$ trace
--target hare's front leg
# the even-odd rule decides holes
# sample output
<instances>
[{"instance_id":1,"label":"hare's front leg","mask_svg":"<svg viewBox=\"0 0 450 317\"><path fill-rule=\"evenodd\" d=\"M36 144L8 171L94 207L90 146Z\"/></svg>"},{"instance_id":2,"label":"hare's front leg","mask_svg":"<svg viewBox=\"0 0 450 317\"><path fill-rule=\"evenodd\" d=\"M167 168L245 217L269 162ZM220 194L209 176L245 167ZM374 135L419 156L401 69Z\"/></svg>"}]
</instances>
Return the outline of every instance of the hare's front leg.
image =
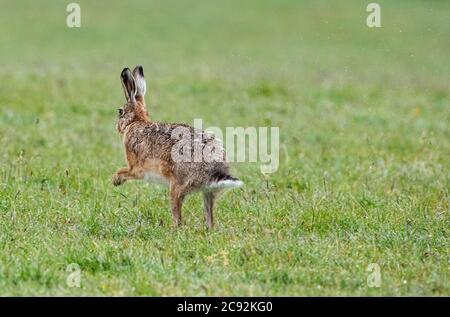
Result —
<instances>
[{"instance_id":1,"label":"hare's front leg","mask_svg":"<svg viewBox=\"0 0 450 317\"><path fill-rule=\"evenodd\" d=\"M142 179L144 174L140 171L134 170L136 169L131 169L128 167L123 167L125 168L120 168L113 176L113 177L112 181L114 186L118 186L124 183L125 181L133 179Z\"/></svg>"},{"instance_id":2,"label":"hare's front leg","mask_svg":"<svg viewBox=\"0 0 450 317\"><path fill-rule=\"evenodd\" d=\"M187 193L184 187L176 183L176 181L172 181L170 184L170 199L171 207L173 222L173 227L177 227L181 224L182 218L181 214L182 206L183 201Z\"/></svg>"}]
</instances>

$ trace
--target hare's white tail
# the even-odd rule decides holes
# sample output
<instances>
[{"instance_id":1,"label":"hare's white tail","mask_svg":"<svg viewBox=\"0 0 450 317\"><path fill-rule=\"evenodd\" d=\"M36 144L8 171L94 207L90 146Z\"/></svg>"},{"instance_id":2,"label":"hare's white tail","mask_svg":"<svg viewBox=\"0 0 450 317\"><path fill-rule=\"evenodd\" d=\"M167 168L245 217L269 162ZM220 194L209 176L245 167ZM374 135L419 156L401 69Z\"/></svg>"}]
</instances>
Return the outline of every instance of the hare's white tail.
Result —
<instances>
[{"instance_id":1,"label":"hare's white tail","mask_svg":"<svg viewBox=\"0 0 450 317\"><path fill-rule=\"evenodd\" d=\"M207 190L216 190L230 188L236 188L241 187L245 184L242 181L238 180L222 180L215 183L211 183L204 188Z\"/></svg>"},{"instance_id":2,"label":"hare's white tail","mask_svg":"<svg viewBox=\"0 0 450 317\"><path fill-rule=\"evenodd\" d=\"M219 180L214 181L205 186L204 189L208 191L213 191L222 189L243 187L244 183L242 181L233 177L227 175L225 176Z\"/></svg>"}]
</instances>

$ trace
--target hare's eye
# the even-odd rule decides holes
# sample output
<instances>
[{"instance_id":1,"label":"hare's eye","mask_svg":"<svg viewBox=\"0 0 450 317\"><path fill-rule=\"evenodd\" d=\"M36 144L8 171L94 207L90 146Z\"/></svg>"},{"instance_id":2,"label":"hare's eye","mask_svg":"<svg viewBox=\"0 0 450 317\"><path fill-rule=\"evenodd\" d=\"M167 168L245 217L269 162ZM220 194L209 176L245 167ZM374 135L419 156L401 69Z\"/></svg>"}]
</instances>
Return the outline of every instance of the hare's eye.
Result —
<instances>
[{"instance_id":1,"label":"hare's eye","mask_svg":"<svg viewBox=\"0 0 450 317\"><path fill-rule=\"evenodd\" d=\"M118 108L118 112L121 117L123 114L123 109L122 108Z\"/></svg>"}]
</instances>

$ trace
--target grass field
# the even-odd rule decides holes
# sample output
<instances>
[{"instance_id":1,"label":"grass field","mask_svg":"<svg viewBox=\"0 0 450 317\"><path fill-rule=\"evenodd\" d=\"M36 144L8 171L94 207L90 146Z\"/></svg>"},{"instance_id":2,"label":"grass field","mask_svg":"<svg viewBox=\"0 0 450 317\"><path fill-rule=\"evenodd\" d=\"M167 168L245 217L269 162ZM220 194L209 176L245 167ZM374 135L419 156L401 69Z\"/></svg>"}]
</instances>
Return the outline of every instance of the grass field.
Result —
<instances>
[{"instance_id":1,"label":"grass field","mask_svg":"<svg viewBox=\"0 0 450 317\"><path fill-rule=\"evenodd\" d=\"M382 28L366 27L366 1L237 1L77 1L81 6L81 28L66 27L66 1L0 1L0 296L25 295L190 295L241 296L288 295L449 296L450 80L450 1L381 1ZM125 163L121 141L115 129L116 109L125 102L118 75L124 66L132 66L143 63L148 85L147 101L151 118L161 121L193 123L193 118L202 118L205 126L276 126L280 128L280 166L276 174L262 175L256 163L233 163L233 173L247 184L243 189L228 192L216 206L216 230L205 230L200 195L190 196L183 208L185 225L175 231L171 226L167 188L132 181L116 188L111 185L111 175ZM81 287L67 286L67 266L75 262L81 269ZM381 287L369 287L367 266L372 263L380 265Z\"/></svg>"}]
</instances>

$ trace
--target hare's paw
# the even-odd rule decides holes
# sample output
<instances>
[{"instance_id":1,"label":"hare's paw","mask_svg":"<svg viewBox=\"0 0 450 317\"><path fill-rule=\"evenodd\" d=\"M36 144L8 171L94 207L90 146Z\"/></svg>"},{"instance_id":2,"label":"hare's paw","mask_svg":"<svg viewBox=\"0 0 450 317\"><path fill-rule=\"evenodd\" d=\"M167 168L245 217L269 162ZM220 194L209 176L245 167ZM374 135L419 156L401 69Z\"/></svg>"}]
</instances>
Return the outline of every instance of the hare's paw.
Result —
<instances>
[{"instance_id":1,"label":"hare's paw","mask_svg":"<svg viewBox=\"0 0 450 317\"><path fill-rule=\"evenodd\" d=\"M119 174L117 173L113 175L112 180L113 185L116 186L122 185L125 181L121 174Z\"/></svg>"}]
</instances>

